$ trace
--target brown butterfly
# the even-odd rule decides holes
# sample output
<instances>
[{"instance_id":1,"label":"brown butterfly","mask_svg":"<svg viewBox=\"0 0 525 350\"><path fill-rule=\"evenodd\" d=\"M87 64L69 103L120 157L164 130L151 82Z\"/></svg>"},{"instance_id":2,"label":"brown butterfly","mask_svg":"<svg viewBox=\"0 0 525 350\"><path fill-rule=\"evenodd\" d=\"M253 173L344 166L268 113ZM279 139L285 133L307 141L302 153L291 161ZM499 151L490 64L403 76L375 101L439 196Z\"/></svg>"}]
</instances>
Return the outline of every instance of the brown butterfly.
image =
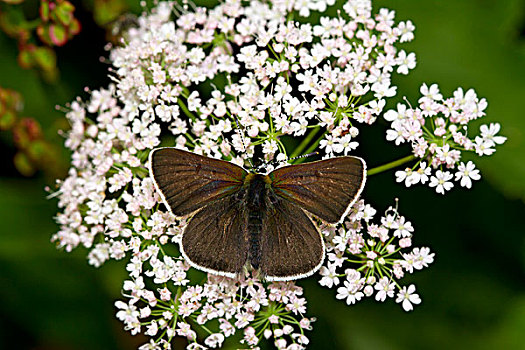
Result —
<instances>
[{"instance_id":1,"label":"brown butterfly","mask_svg":"<svg viewBox=\"0 0 525 350\"><path fill-rule=\"evenodd\" d=\"M342 221L363 190L366 177L366 164L361 158L346 156L279 168L266 175L247 171L231 162L210 158L174 148L158 148L151 151L149 158L150 175L165 205L176 217L190 217L182 236L181 253L192 266L203 271L225 276L234 277L242 272L245 267L251 267L259 271L261 277L269 281L288 281L310 276L319 269L323 262L325 254L324 241L318 228L311 218L313 216L329 224L335 224Z\"/></svg>"}]
</instances>

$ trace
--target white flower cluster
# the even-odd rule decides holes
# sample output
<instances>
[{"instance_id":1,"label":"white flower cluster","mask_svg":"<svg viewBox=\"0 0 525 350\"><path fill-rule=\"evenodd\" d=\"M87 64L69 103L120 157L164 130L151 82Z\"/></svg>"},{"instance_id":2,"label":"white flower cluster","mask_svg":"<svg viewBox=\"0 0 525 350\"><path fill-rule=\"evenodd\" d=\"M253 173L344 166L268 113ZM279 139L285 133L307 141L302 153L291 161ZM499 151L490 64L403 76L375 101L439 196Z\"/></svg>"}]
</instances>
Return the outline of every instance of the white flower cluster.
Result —
<instances>
[{"instance_id":1,"label":"white flower cluster","mask_svg":"<svg viewBox=\"0 0 525 350\"><path fill-rule=\"evenodd\" d=\"M444 99L436 83L430 86L423 84L420 91L423 96L419 99L419 107L415 108L398 103L397 110L389 110L384 114L384 118L391 123L391 128L387 132L386 138L398 145L407 142L411 142L413 154L420 160L413 166L396 172L396 181L404 182L407 187L420 183L424 184L428 182L430 187L434 187L437 193L443 194L453 187L453 177L462 187L471 188L473 180L478 180L482 177L472 161L465 163L461 161L462 152L474 152L480 156L490 155L494 153L496 144L503 144L507 138L497 135L500 130L500 124L481 125L480 134L471 139L468 135L468 126L470 122L483 116L488 102L484 99L479 99L472 88L466 92L459 88L453 93L453 97ZM455 175L451 170L456 169Z\"/></svg>"},{"instance_id":2,"label":"white flower cluster","mask_svg":"<svg viewBox=\"0 0 525 350\"><path fill-rule=\"evenodd\" d=\"M412 304L419 304L421 300L415 292L415 286L400 286L397 281L404 277L405 272L410 273L427 267L434 259L434 253L430 253L430 248L412 248L411 252L406 251L412 247L412 234L414 230L412 224L399 214L396 208L390 207L380 220L380 224L371 223L377 211L361 199L352 209L343 226L338 228L331 227L324 230L327 243L328 261L326 265L321 268L320 272L323 277L318 283L329 288L340 285L342 279L343 285L337 288L336 299L344 299L348 305L354 304L363 298L375 295L375 300L383 302L387 298L393 298L397 289L397 303L402 303L403 310L408 311L413 309Z\"/></svg>"},{"instance_id":3,"label":"white flower cluster","mask_svg":"<svg viewBox=\"0 0 525 350\"><path fill-rule=\"evenodd\" d=\"M238 157L251 156L254 146L261 145L267 159L272 159L277 152L287 153L279 137L286 135L299 137L308 133L317 136L327 155L346 154L357 147L358 128L352 127L352 121L373 123L385 105L385 97L393 96L397 89L391 85L391 73L395 70L404 75L415 66L415 55L395 48L394 43L412 40L414 28L410 22L394 24L394 12L383 9L372 19L370 1L349 1L344 7L347 15L336 18L322 17L318 25L287 20L288 11L299 8L324 9L329 1L283 1L265 2L253 1L245 8L240 1L227 1L212 10L201 8L180 15L176 22L170 20L170 10L163 2L155 14L139 18L142 26L129 34L129 44L111 51L111 60L116 69L117 94L124 107L118 116L123 119L120 128L130 127L126 140L139 150L157 146L160 129L154 118L165 123L176 137L176 144L213 157L234 157L234 162L243 163ZM235 115L249 137L249 151L245 150L239 137L229 135L235 122ZM211 79L213 83L208 90L193 88ZM365 95L368 103L358 103Z\"/></svg>"},{"instance_id":4,"label":"white flower cluster","mask_svg":"<svg viewBox=\"0 0 525 350\"><path fill-rule=\"evenodd\" d=\"M160 261L161 250L151 245L146 257L134 258L128 265L128 269L135 278L124 282L124 296L128 298L128 302L118 301L114 304L118 307L117 317L133 335L141 332L153 338L161 337L143 345L141 349L169 348L171 339L176 336L186 337L189 342L188 349L219 348L226 338L235 334L238 329L243 331L242 343L249 347L257 346L261 338L272 338L277 349L301 349L310 342L303 332L311 329L312 319L301 316L306 310L306 300L302 296L302 289L292 283L279 282L264 286L260 281L251 278L235 279L210 275L203 285L187 285L189 281L185 278L188 268L182 259L175 260L166 255ZM204 346L198 342L195 324L210 333L204 340ZM152 281L158 287L156 291L146 288L143 276L158 276ZM172 292L167 286L167 281L172 281L176 289ZM143 274L138 271L144 266L148 266ZM215 332L210 331L212 327L216 328Z\"/></svg>"},{"instance_id":5,"label":"white flower cluster","mask_svg":"<svg viewBox=\"0 0 525 350\"><path fill-rule=\"evenodd\" d=\"M226 0L214 8L180 6L169 0L138 18L138 26L127 33L125 44L110 51L113 85L91 92L88 101L75 101L66 115L71 125L65 145L73 152L68 178L58 182L59 230L51 239L68 252L82 245L89 249L88 262L97 267L112 259L129 259L126 267L130 277L123 285L125 300L117 301L117 317L132 334L143 333L152 339L141 349L169 349L173 336L187 337L190 349L216 348L239 330L243 335L242 346L256 348L262 339L271 339L278 349L301 350L309 343L304 331L310 329L313 319L306 317L306 300L295 283L265 283L247 275L234 279L207 276L189 267L179 253L178 246L186 221L173 218L163 207L145 166L150 151L157 146L171 146L244 165L259 151L268 160L280 160L321 149L323 158L347 154L357 147L360 123L373 124L396 89L391 82L392 73L406 74L416 66L415 55L395 47L414 38L412 22L394 22L394 12L383 8L373 15L370 0L348 0L335 18L323 16L317 24L306 23L301 16L309 16L311 11L324 11L334 0L282 0L254 1ZM378 302L397 295L396 301L407 311L420 302L413 285L402 287L396 282L405 274L424 268L434 259L428 248L411 248L412 225L391 208L378 224L370 223L376 211L359 201L343 225L325 230L328 252L320 283L329 287L338 286L336 297L352 304L372 294ZM397 175L409 185L428 182L442 193L448 186L448 168L458 165L457 181L468 187L479 175L471 163L457 165L459 147L486 154L505 139L496 136L499 125L482 128L482 135L470 143L461 127L482 114L486 103L471 92L455 94L455 99L442 100L435 87L425 90L420 109L399 108L384 115L393 125L387 137L396 143L411 142L420 161L411 172ZM432 175L430 167L439 168ZM286 148L295 145L291 153Z\"/></svg>"}]
</instances>

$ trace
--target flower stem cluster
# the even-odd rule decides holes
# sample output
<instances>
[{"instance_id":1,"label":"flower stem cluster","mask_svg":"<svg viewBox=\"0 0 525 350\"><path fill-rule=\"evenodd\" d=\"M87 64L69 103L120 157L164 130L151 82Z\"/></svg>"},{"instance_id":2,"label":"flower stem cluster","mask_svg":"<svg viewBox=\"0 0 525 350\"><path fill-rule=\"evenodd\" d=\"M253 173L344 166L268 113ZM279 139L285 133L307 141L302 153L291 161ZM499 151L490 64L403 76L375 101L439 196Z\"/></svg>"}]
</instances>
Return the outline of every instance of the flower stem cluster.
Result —
<instances>
[{"instance_id":1,"label":"flower stem cluster","mask_svg":"<svg viewBox=\"0 0 525 350\"><path fill-rule=\"evenodd\" d=\"M345 300L348 305L354 304L364 298L374 296L375 300L383 302L388 298L393 298L397 294L396 303L402 303L403 310L408 311L413 310L413 304L419 304L421 300L415 292L415 285L401 286L398 282L404 275L427 267L434 259L434 254L426 247L420 248L412 247L412 234L414 229L411 223L398 213L397 208L390 207L377 223L372 222L377 211L361 199L353 208L342 227L329 227L324 230L327 242L328 260L327 264L321 268L320 274L324 277L318 283L329 288L338 287L336 298Z\"/></svg>"}]
</instances>

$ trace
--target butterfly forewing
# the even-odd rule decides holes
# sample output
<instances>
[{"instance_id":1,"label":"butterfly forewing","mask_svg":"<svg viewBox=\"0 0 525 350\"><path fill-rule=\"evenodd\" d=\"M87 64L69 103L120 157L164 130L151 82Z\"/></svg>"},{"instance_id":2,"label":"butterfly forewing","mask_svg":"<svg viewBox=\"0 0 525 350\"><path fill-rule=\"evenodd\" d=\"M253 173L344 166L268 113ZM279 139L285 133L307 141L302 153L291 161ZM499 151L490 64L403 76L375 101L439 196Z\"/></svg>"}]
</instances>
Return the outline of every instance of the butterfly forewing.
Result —
<instances>
[{"instance_id":1,"label":"butterfly forewing","mask_svg":"<svg viewBox=\"0 0 525 350\"><path fill-rule=\"evenodd\" d=\"M233 195L224 197L211 203L200 210L192 217L184 231L182 238L182 252L186 259L195 267L205 271L232 277L241 272L247 260L249 246L246 238L247 218L247 213L240 202Z\"/></svg>"},{"instance_id":2,"label":"butterfly forewing","mask_svg":"<svg viewBox=\"0 0 525 350\"><path fill-rule=\"evenodd\" d=\"M282 281L293 280L311 275L319 268L324 259L324 244L320 232L304 211L294 204L284 199L278 199L275 203L268 205L261 233L261 262L260 267L261 273L268 281Z\"/></svg>"},{"instance_id":3,"label":"butterfly forewing","mask_svg":"<svg viewBox=\"0 0 525 350\"><path fill-rule=\"evenodd\" d=\"M339 222L352 204L356 201L364 186L366 175L366 164L361 158L345 156L298 165L287 166L277 169L270 173L269 176L272 182L271 186L277 196L292 202L324 221L333 224Z\"/></svg>"},{"instance_id":4,"label":"butterfly forewing","mask_svg":"<svg viewBox=\"0 0 525 350\"><path fill-rule=\"evenodd\" d=\"M158 190L162 195L165 202L173 214L180 217L185 216L214 201L236 192L242 187L243 180L247 173L244 169L232 163L198 155L193 153L173 148L160 148L152 151L149 158L150 173Z\"/></svg>"}]
</instances>

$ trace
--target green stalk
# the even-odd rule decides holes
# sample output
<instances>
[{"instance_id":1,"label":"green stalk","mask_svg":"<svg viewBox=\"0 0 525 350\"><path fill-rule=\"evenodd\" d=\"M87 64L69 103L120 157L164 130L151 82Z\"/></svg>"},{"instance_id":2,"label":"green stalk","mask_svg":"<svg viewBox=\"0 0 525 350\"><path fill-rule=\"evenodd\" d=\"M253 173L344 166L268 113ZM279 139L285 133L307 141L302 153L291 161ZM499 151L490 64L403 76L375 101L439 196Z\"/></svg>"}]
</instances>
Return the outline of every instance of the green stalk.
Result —
<instances>
[{"instance_id":1,"label":"green stalk","mask_svg":"<svg viewBox=\"0 0 525 350\"><path fill-rule=\"evenodd\" d=\"M369 176L377 174L396 167L411 161L415 159L416 158L414 155L410 155L405 157L377 167L375 167L367 171L367 175Z\"/></svg>"},{"instance_id":2,"label":"green stalk","mask_svg":"<svg viewBox=\"0 0 525 350\"><path fill-rule=\"evenodd\" d=\"M178 101L177 102L180 107L186 116L187 116L194 121L198 118L191 112L189 110L182 100L180 98L176 100Z\"/></svg>"}]
</instances>

